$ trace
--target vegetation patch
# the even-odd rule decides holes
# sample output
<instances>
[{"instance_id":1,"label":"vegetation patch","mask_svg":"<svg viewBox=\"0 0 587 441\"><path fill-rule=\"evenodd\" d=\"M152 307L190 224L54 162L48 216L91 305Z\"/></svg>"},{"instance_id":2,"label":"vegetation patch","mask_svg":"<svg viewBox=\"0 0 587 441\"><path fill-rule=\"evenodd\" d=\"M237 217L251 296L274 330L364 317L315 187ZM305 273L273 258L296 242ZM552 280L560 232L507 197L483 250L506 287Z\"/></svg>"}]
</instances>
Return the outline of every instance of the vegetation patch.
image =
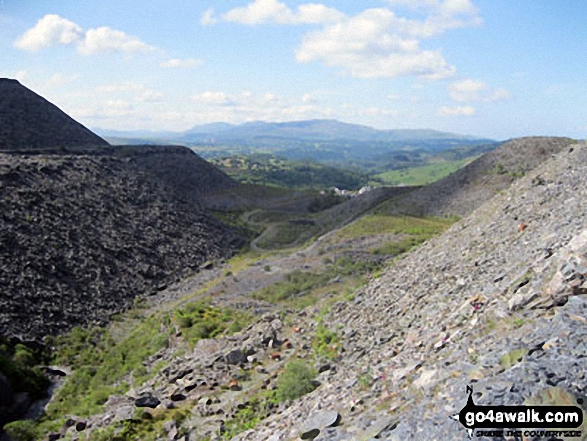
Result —
<instances>
[{"instance_id":1,"label":"vegetation patch","mask_svg":"<svg viewBox=\"0 0 587 441\"><path fill-rule=\"evenodd\" d=\"M246 156L236 155L211 160L211 162L236 180L243 183L300 189L322 189L332 187L347 189L358 189L367 184L370 179L366 173L337 168L306 160L292 160L276 157L270 154L258 153Z\"/></svg>"},{"instance_id":2,"label":"vegetation patch","mask_svg":"<svg viewBox=\"0 0 587 441\"><path fill-rule=\"evenodd\" d=\"M76 328L66 335L55 338L53 344L56 349L54 364L70 366L74 372L56 394L47 411L47 417L52 420L69 414L74 414L82 417L92 415L100 411L110 395L122 394L128 391L130 378L136 377L139 382L148 374L142 362L169 345L168 339L173 330L169 316L153 315L139 324L122 341L116 342L108 331L100 328L88 329Z\"/></svg>"},{"instance_id":3,"label":"vegetation patch","mask_svg":"<svg viewBox=\"0 0 587 441\"><path fill-rule=\"evenodd\" d=\"M321 272L313 272L298 270L293 271L286 276L284 280L276 283L252 294L252 297L259 300L264 300L275 304L286 301L291 301L301 297L307 296L317 289L330 285L332 280L337 278L344 277L361 278L379 268L381 265L373 261L354 261L350 256L344 256L329 264L325 271Z\"/></svg>"},{"instance_id":4,"label":"vegetation patch","mask_svg":"<svg viewBox=\"0 0 587 441\"><path fill-rule=\"evenodd\" d=\"M33 349L20 343L15 344L8 341L7 339L0 337L0 372L6 377L14 392L27 392L33 400L43 398L46 394L47 389L49 385L49 381L37 365L42 364L46 361L46 356L42 351Z\"/></svg>"},{"instance_id":5,"label":"vegetation patch","mask_svg":"<svg viewBox=\"0 0 587 441\"><path fill-rule=\"evenodd\" d=\"M527 353L527 349L517 349L504 354L500 359L500 365L506 369L511 367L521 361Z\"/></svg>"},{"instance_id":6,"label":"vegetation patch","mask_svg":"<svg viewBox=\"0 0 587 441\"><path fill-rule=\"evenodd\" d=\"M373 177L376 182L381 182L388 185L409 185L413 186L426 185L441 179L447 176L473 161L477 157L469 158L454 160L450 160L435 162L430 164L393 170L378 174Z\"/></svg>"},{"instance_id":7,"label":"vegetation patch","mask_svg":"<svg viewBox=\"0 0 587 441\"><path fill-rule=\"evenodd\" d=\"M280 402L288 400L293 400L313 391L316 387L314 380L316 376L316 372L313 368L309 367L306 361L298 359L290 361L285 367L285 370L279 375L276 381L276 399Z\"/></svg>"},{"instance_id":8,"label":"vegetation patch","mask_svg":"<svg viewBox=\"0 0 587 441\"><path fill-rule=\"evenodd\" d=\"M446 230L454 221L453 219L431 218L425 218L409 216L394 216L382 214L375 214L363 217L357 221L341 229L338 234L341 238L355 238L363 236L370 236L389 233L398 234L402 234L429 238Z\"/></svg>"},{"instance_id":9,"label":"vegetation patch","mask_svg":"<svg viewBox=\"0 0 587 441\"><path fill-rule=\"evenodd\" d=\"M316 329L313 341L312 342L312 348L317 355L331 359L338 357L338 344L340 340L340 336L336 332L331 330L321 323L319 323Z\"/></svg>"},{"instance_id":10,"label":"vegetation patch","mask_svg":"<svg viewBox=\"0 0 587 441\"><path fill-rule=\"evenodd\" d=\"M181 424L190 416L190 410L185 408L159 410L159 409L149 412L145 412L141 410L137 410L137 417L129 420L122 421L116 425L112 425L100 430L93 431L91 437L92 441L126 441L130 440L153 441L160 440L165 434L164 423L173 420L178 428L178 438L186 435L187 431L181 428Z\"/></svg>"},{"instance_id":11,"label":"vegetation patch","mask_svg":"<svg viewBox=\"0 0 587 441\"><path fill-rule=\"evenodd\" d=\"M238 434L247 430L252 429L261 421L270 415L275 400L274 393L270 392L263 392L254 396L242 405L231 419L227 420L225 424L221 430L223 438L229 440Z\"/></svg>"},{"instance_id":12,"label":"vegetation patch","mask_svg":"<svg viewBox=\"0 0 587 441\"><path fill-rule=\"evenodd\" d=\"M229 308L218 308L201 301L196 301L188 304L184 307L175 311L174 318L174 322L181 328L184 339L192 346L200 339L217 337L222 334L231 334L239 331L248 325L252 319L250 315L243 312L234 310Z\"/></svg>"}]
</instances>

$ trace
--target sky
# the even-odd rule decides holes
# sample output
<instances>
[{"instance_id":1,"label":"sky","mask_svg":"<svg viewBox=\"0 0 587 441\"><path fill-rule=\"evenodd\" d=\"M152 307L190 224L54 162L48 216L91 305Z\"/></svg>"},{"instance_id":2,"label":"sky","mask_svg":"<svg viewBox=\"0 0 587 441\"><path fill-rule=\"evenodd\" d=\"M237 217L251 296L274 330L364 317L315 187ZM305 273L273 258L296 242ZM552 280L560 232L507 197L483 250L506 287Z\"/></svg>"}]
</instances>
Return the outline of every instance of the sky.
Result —
<instances>
[{"instance_id":1,"label":"sky","mask_svg":"<svg viewBox=\"0 0 587 441\"><path fill-rule=\"evenodd\" d=\"M366 0L360 2L343 0L304 1L284 0L124 0L0 0L0 77L15 78L88 127L119 130L181 131L209 122L288 121L311 119L333 119L385 129L432 129L504 140L521 136L550 135L587 139L587 25L587 2L583 0Z\"/></svg>"}]
</instances>

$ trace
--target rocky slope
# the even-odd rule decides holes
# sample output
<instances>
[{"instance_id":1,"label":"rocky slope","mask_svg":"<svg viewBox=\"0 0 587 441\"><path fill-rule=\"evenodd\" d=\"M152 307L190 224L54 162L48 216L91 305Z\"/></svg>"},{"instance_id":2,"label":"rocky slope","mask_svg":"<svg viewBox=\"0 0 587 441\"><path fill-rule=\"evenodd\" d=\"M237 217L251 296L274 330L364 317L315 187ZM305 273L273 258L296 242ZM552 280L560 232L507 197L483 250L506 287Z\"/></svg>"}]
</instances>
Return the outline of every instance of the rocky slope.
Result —
<instances>
[{"instance_id":1,"label":"rocky slope","mask_svg":"<svg viewBox=\"0 0 587 441\"><path fill-rule=\"evenodd\" d=\"M494 151L485 154L473 162L445 178L412 193L395 204L392 210L415 215L426 215L439 216L452 215L463 216L469 213L499 192L509 187L514 180L522 176L549 158L575 142L568 138L544 137L527 137L514 139L504 143Z\"/></svg>"},{"instance_id":2,"label":"rocky slope","mask_svg":"<svg viewBox=\"0 0 587 441\"><path fill-rule=\"evenodd\" d=\"M108 145L108 143L85 127L68 116L54 105L35 93L23 86L16 80L4 78L0 78L0 151L14 151L34 148L57 147L65 147L89 145Z\"/></svg>"},{"instance_id":3,"label":"rocky slope","mask_svg":"<svg viewBox=\"0 0 587 441\"><path fill-rule=\"evenodd\" d=\"M327 410L337 412L341 417L338 427L312 427L321 430L317 440L366 440L376 437L388 440L432 440L467 439L467 432L449 416L459 412L466 402L465 385L473 384L477 404L520 404L526 401L555 404L584 404L587 387L585 368L587 325L587 214L579 202L587 196L587 145L581 144L566 149L456 224L445 234L427 243L389 268L383 277L375 280L352 301L337 303L324 319L332 329L341 329L344 351L334 371L324 377L320 387L255 428L235 438L239 440L295 440L306 430L308 421Z\"/></svg>"},{"instance_id":4,"label":"rocky slope","mask_svg":"<svg viewBox=\"0 0 587 441\"><path fill-rule=\"evenodd\" d=\"M56 333L77 325L104 321L111 314L128 307L136 296L155 292L168 283L199 267L205 260L226 257L242 242L240 236L201 210L198 205L175 196L170 187L174 184L157 179L143 163L146 153L140 148L132 148L124 154L107 154L103 150L51 155L0 154L0 211L3 215L0 233L0 334L19 335L25 338L38 338L48 333ZM167 154L173 161L184 160L188 165L194 153L185 150ZM159 148L157 162L165 156Z\"/></svg>"},{"instance_id":5,"label":"rocky slope","mask_svg":"<svg viewBox=\"0 0 587 441\"><path fill-rule=\"evenodd\" d=\"M476 404L507 405L531 403L585 406L587 390L587 213L580 204L587 196L587 143L569 146L452 226L444 235L436 237L392 264L352 298L334 303L325 315L314 308L268 315L232 337L199 341L194 350L174 358L170 347L146 363L156 376L122 396L110 396L102 413L83 420L83 431L63 426L61 433L75 439L89 439L106 426L119 427L125 421L138 425L166 412L182 412L182 418L166 421L161 439L217 440L240 412L249 410L258 394L273 387L287 363L298 358L319 370L319 388L295 401L270 406L266 417L253 428L231 438L240 441L290 441L302 439L341 441L459 440L467 438L467 431L451 417L467 403L466 385L473 385ZM317 359L312 347L318 326L325 326L338 335L334 360ZM587 426L582 426L583 437L562 439L587 439ZM143 420L136 420L137 409L143 409ZM167 367L156 370L162 359Z\"/></svg>"}]
</instances>

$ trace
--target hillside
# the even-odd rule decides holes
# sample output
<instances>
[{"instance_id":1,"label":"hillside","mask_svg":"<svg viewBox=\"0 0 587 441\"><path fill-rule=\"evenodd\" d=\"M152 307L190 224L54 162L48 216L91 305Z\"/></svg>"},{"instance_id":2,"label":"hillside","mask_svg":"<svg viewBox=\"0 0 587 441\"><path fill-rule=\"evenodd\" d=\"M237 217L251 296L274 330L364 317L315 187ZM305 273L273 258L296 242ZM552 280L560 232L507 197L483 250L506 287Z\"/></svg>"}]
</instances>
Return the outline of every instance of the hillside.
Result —
<instances>
[{"instance_id":1,"label":"hillside","mask_svg":"<svg viewBox=\"0 0 587 441\"><path fill-rule=\"evenodd\" d=\"M0 210L2 214L2 228L0 232L0 281L3 288L0 294L0 334L15 335L30 339L67 330L76 325L103 322L112 314L130 306L135 297L148 293L156 293L158 289L198 268L206 260L225 257L241 243L239 236L206 214L187 198L176 197L170 190L171 183L158 180L143 164L146 153L137 150L136 155L73 154L20 156L4 154L0 156ZM164 154L175 162L195 155L185 148L186 154L175 159L173 153Z\"/></svg>"},{"instance_id":2,"label":"hillside","mask_svg":"<svg viewBox=\"0 0 587 441\"><path fill-rule=\"evenodd\" d=\"M54 147L66 147L92 145L108 145L107 142L71 118L51 103L20 84L17 80L0 78L0 151L17 151L23 149Z\"/></svg>"},{"instance_id":3,"label":"hillside","mask_svg":"<svg viewBox=\"0 0 587 441\"><path fill-rule=\"evenodd\" d=\"M136 297L153 294L199 268L206 260L226 258L245 242L238 233L205 212L200 203L200 195L233 187L237 183L185 147L171 146L142 146L112 147L50 103L13 80L2 79L0 83L0 174L0 287L0 336L16 336L25 340L40 340L46 335L64 332L75 326L106 322L114 313L127 309Z\"/></svg>"},{"instance_id":4,"label":"hillside","mask_svg":"<svg viewBox=\"0 0 587 441\"><path fill-rule=\"evenodd\" d=\"M505 142L498 148L483 155L474 161L446 177L425 187L390 205L388 209L392 212L399 212L421 216L466 215L499 192L505 190L518 178L524 175L549 158L563 150L577 141L567 138L541 137L529 137L515 139Z\"/></svg>"},{"instance_id":5,"label":"hillside","mask_svg":"<svg viewBox=\"0 0 587 441\"><path fill-rule=\"evenodd\" d=\"M50 404L47 424L73 413L81 429L62 427L61 431L74 439L107 439L118 432L120 439L176 438L251 441L292 441L302 439L343 441L381 439L397 441L467 439L466 430L450 417L466 404L465 386L473 385L476 404L582 404L587 384L582 361L587 353L586 293L587 215L576 203L587 197L587 143L571 145L544 161L437 237L429 236L446 228L435 219L378 215L363 217L287 254L254 254L235 259L209 277L186 280L163 292L175 302L134 312L143 318L125 318L138 327L118 345L99 339L96 347L80 345L81 359L96 351L109 363L99 368L96 381L83 379L84 364L72 359L78 370ZM393 240L401 245L409 235L429 240L398 259L364 251ZM135 367L113 370L118 354L130 344L140 346L142 332L149 341L163 338L166 343L136 351ZM255 313L241 326L228 331L228 325L241 313ZM314 221L340 216L341 205L318 215ZM93 392L84 393L73 388L78 381ZM221 316L228 320L225 328L213 320ZM105 371L117 373L112 380L101 377ZM360 284L366 274L373 274L367 285ZM355 207L358 216L370 207ZM61 343L68 347L79 336ZM116 393L109 384L122 384ZM304 224L293 216L291 225ZM104 397L99 405L94 404L96 396ZM527 139L509 147L525 146Z\"/></svg>"},{"instance_id":6,"label":"hillside","mask_svg":"<svg viewBox=\"0 0 587 441\"><path fill-rule=\"evenodd\" d=\"M321 386L254 428L234 438L238 440L293 440L311 429L320 431L320 440L365 440L375 438L389 440L432 440L467 439L466 430L449 416L459 412L466 402L465 385L473 385L476 404L509 405L528 403L582 406L585 414L585 391L587 387L583 361L587 350L586 295L587 212L578 208L577 201L587 198L587 145L583 143L567 148L519 180L509 189L489 201L437 238L433 239L386 270L384 275L359 292L353 301L335 303L322 320L331 330L338 330L340 353L335 366L320 376ZM337 427L319 423L318 415L327 420L325 412L334 412L340 421ZM302 338L293 345L298 349L307 339ZM586 439L585 424L582 437L569 439Z\"/></svg>"}]
</instances>

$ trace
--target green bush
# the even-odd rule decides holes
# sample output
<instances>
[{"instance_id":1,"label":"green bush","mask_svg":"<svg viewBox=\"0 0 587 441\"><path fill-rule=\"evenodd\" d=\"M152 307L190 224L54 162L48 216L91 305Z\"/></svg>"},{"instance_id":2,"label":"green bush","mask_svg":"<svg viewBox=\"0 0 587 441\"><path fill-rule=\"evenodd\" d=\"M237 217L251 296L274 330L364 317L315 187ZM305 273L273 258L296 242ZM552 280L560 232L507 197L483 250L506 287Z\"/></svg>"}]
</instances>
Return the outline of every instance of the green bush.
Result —
<instances>
[{"instance_id":1,"label":"green bush","mask_svg":"<svg viewBox=\"0 0 587 441\"><path fill-rule=\"evenodd\" d=\"M4 429L7 435L12 439L16 441L34 441L39 438L39 434L35 422L28 420L17 420L19 421L14 421L5 425Z\"/></svg>"},{"instance_id":2,"label":"green bush","mask_svg":"<svg viewBox=\"0 0 587 441\"><path fill-rule=\"evenodd\" d=\"M17 392L28 392L33 400L39 399L45 397L47 389L50 383L48 379L37 365L44 364L46 360L44 355L41 351L36 351L21 344L12 345L6 340L0 337L0 372L5 375L12 388Z\"/></svg>"},{"instance_id":3,"label":"green bush","mask_svg":"<svg viewBox=\"0 0 587 441\"><path fill-rule=\"evenodd\" d=\"M329 329L321 323L317 327L312 344L312 348L317 355L328 358L333 359L339 355L336 346L340 339L339 335L335 332Z\"/></svg>"},{"instance_id":4,"label":"green bush","mask_svg":"<svg viewBox=\"0 0 587 441\"><path fill-rule=\"evenodd\" d=\"M313 381L317 373L312 368L308 367L307 362L300 360L292 360L286 366L284 372L279 375L277 379L276 397L278 401L292 400L302 396L313 391L315 388Z\"/></svg>"}]
</instances>

